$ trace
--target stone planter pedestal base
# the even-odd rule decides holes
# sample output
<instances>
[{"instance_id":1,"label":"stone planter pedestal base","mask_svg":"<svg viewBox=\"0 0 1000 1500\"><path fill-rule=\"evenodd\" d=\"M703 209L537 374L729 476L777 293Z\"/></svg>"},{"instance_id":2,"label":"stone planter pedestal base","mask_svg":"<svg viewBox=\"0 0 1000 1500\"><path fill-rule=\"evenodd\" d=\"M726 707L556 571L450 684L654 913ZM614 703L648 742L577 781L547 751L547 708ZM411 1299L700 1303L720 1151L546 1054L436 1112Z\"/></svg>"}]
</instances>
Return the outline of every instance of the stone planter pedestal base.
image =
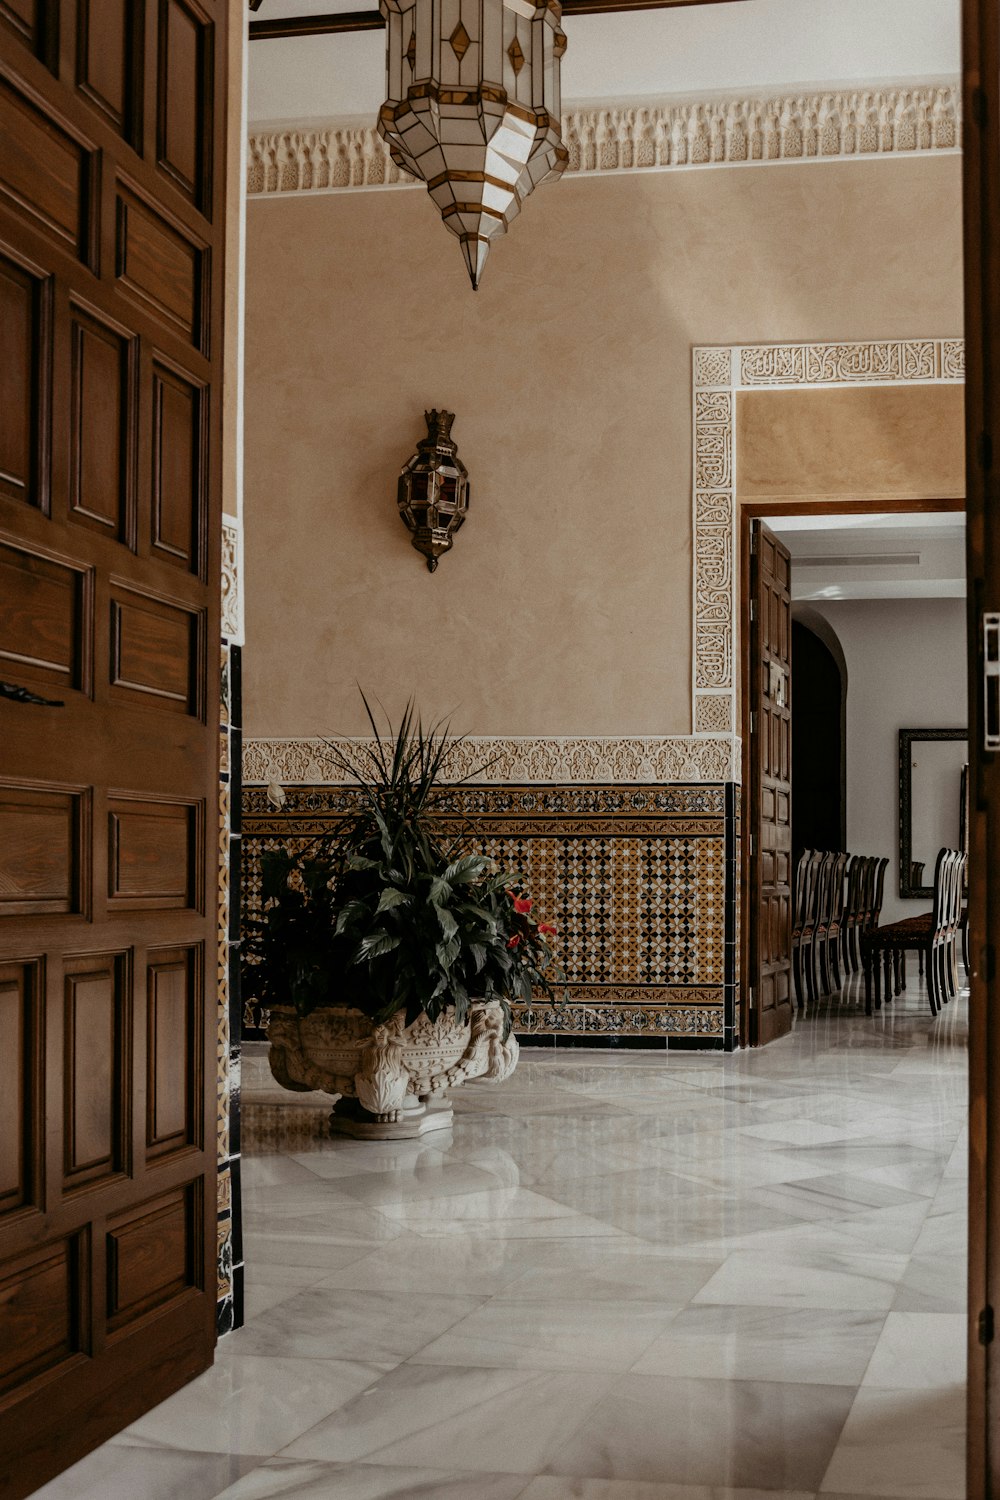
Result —
<instances>
[{"instance_id":1,"label":"stone planter pedestal base","mask_svg":"<svg viewBox=\"0 0 1000 1500\"><path fill-rule=\"evenodd\" d=\"M388 1140L411 1139L434 1131L452 1128L454 1112L449 1100L432 1101L424 1105L414 1099L412 1109L406 1099L396 1122L384 1122L376 1120L353 1099L344 1097L335 1104L330 1116L330 1132L332 1136L345 1136L361 1140Z\"/></svg>"},{"instance_id":2,"label":"stone planter pedestal base","mask_svg":"<svg viewBox=\"0 0 1000 1500\"><path fill-rule=\"evenodd\" d=\"M339 1097L330 1118L330 1134L375 1140L411 1139L452 1125L453 1111L447 1094L465 1081L479 1078L500 1082L514 1071L520 1051L513 1033L504 1039L505 1012L499 1001L471 1003L466 1021L458 1022L451 1006L433 1022L424 1014L407 1027L402 1012L375 1026L360 1010L329 1007L300 1018L291 1007L273 1006L269 1015L269 1062L273 1078L290 1092L321 1091Z\"/></svg>"}]
</instances>

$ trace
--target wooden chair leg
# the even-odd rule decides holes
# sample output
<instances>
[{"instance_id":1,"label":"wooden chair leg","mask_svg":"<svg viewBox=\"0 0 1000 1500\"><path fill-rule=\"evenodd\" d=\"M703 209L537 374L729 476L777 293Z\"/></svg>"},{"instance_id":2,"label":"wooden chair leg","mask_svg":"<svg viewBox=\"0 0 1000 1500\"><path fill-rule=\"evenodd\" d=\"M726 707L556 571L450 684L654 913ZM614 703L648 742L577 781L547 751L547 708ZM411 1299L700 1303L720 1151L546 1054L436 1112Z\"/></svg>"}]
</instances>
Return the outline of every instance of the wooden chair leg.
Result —
<instances>
[{"instance_id":1,"label":"wooden chair leg","mask_svg":"<svg viewBox=\"0 0 1000 1500\"><path fill-rule=\"evenodd\" d=\"M890 948L886 948L884 952L884 970L885 998L886 1002L890 1001L893 997L894 993L893 982L893 972L894 956Z\"/></svg>"},{"instance_id":2,"label":"wooden chair leg","mask_svg":"<svg viewBox=\"0 0 1000 1500\"><path fill-rule=\"evenodd\" d=\"M922 976L924 972L924 952L921 947L918 951L918 975Z\"/></svg>"},{"instance_id":3,"label":"wooden chair leg","mask_svg":"<svg viewBox=\"0 0 1000 1500\"><path fill-rule=\"evenodd\" d=\"M815 936L810 946L809 959L809 964L807 972L807 988L810 1004L817 1004L820 994L818 966L817 942Z\"/></svg>"},{"instance_id":4,"label":"wooden chair leg","mask_svg":"<svg viewBox=\"0 0 1000 1500\"><path fill-rule=\"evenodd\" d=\"M804 1009L803 979L802 974L801 945L797 944L793 947L792 958L792 968L793 984L797 1008L800 1011Z\"/></svg>"},{"instance_id":5,"label":"wooden chair leg","mask_svg":"<svg viewBox=\"0 0 1000 1500\"><path fill-rule=\"evenodd\" d=\"M872 956L866 951L863 962L865 993L865 1005L866 1015L872 1016L873 1012L873 969ZM877 974L877 961L874 966Z\"/></svg>"},{"instance_id":6,"label":"wooden chair leg","mask_svg":"<svg viewBox=\"0 0 1000 1500\"><path fill-rule=\"evenodd\" d=\"M831 944L830 964L832 971L835 989L839 991L843 985L840 961L840 935L838 934Z\"/></svg>"},{"instance_id":7,"label":"wooden chair leg","mask_svg":"<svg viewBox=\"0 0 1000 1500\"><path fill-rule=\"evenodd\" d=\"M926 953L925 971L929 1002L932 1016L936 1016L940 1008L938 978L937 949L932 945L927 948Z\"/></svg>"}]
</instances>

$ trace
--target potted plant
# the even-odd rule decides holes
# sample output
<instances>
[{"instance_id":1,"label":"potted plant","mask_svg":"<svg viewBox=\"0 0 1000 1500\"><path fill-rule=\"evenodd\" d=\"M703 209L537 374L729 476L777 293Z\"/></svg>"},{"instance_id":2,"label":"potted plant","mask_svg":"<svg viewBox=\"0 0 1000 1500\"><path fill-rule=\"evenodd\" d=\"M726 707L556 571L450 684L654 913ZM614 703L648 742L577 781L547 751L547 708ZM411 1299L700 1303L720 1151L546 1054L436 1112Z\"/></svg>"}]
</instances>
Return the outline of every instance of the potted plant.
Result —
<instances>
[{"instance_id":1,"label":"potted plant","mask_svg":"<svg viewBox=\"0 0 1000 1500\"><path fill-rule=\"evenodd\" d=\"M511 1000L529 1000L535 987L552 996L552 927L537 921L522 881L472 849L474 833L447 839L435 814L439 812L448 757L455 743L444 724L425 729L410 704L390 738L381 740L368 700L364 700L374 738L349 757L332 744L326 752L353 787L353 807L336 829L295 854L284 848L263 855L262 917L247 924L245 991L269 1009L270 1070L284 1087L340 1094L331 1119L332 1130L360 1136L402 1137L451 1123L447 1092L470 1077L504 1079L515 1067L519 1048L511 1032Z\"/></svg>"}]
</instances>

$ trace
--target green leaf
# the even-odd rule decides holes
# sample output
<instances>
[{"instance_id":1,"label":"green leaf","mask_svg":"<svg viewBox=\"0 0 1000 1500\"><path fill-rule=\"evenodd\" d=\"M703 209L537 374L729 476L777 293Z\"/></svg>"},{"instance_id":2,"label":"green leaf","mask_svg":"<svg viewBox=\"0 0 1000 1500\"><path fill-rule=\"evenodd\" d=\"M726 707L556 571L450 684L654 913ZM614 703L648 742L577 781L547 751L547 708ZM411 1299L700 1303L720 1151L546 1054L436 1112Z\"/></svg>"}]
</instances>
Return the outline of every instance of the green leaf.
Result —
<instances>
[{"instance_id":1,"label":"green leaf","mask_svg":"<svg viewBox=\"0 0 1000 1500\"><path fill-rule=\"evenodd\" d=\"M435 951L438 962L443 969L450 971L460 951L461 945L453 938L436 945Z\"/></svg>"},{"instance_id":2,"label":"green leaf","mask_svg":"<svg viewBox=\"0 0 1000 1500\"><path fill-rule=\"evenodd\" d=\"M459 930L458 924L450 911L445 908L437 907L436 910L439 923L446 940L454 938Z\"/></svg>"},{"instance_id":3,"label":"green leaf","mask_svg":"<svg viewBox=\"0 0 1000 1500\"><path fill-rule=\"evenodd\" d=\"M377 916L383 912L397 907L410 905L412 901L411 896L393 887L387 887L382 890L375 915Z\"/></svg>"},{"instance_id":4,"label":"green leaf","mask_svg":"<svg viewBox=\"0 0 1000 1500\"><path fill-rule=\"evenodd\" d=\"M398 934L391 934L383 932L378 932L369 935L362 940L354 960L354 964L359 964L394 950L400 946L400 938Z\"/></svg>"},{"instance_id":5,"label":"green leaf","mask_svg":"<svg viewBox=\"0 0 1000 1500\"><path fill-rule=\"evenodd\" d=\"M444 878L437 876L432 879L428 899L435 904L447 903L451 898L453 893L450 883Z\"/></svg>"}]
</instances>

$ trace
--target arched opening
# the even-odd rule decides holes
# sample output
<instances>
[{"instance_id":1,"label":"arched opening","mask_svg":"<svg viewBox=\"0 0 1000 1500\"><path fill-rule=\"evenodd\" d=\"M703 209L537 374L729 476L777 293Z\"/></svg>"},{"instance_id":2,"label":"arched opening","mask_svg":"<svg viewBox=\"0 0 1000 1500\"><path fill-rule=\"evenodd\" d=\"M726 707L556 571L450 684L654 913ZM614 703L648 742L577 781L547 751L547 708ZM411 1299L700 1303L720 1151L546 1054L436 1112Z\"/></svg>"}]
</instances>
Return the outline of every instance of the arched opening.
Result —
<instances>
[{"instance_id":1,"label":"arched opening","mask_svg":"<svg viewBox=\"0 0 1000 1500\"><path fill-rule=\"evenodd\" d=\"M794 711L792 718L792 848L794 869L804 849L842 850L846 848L846 726L847 670L843 651L832 627L819 613L806 607L792 606L792 679Z\"/></svg>"}]
</instances>

